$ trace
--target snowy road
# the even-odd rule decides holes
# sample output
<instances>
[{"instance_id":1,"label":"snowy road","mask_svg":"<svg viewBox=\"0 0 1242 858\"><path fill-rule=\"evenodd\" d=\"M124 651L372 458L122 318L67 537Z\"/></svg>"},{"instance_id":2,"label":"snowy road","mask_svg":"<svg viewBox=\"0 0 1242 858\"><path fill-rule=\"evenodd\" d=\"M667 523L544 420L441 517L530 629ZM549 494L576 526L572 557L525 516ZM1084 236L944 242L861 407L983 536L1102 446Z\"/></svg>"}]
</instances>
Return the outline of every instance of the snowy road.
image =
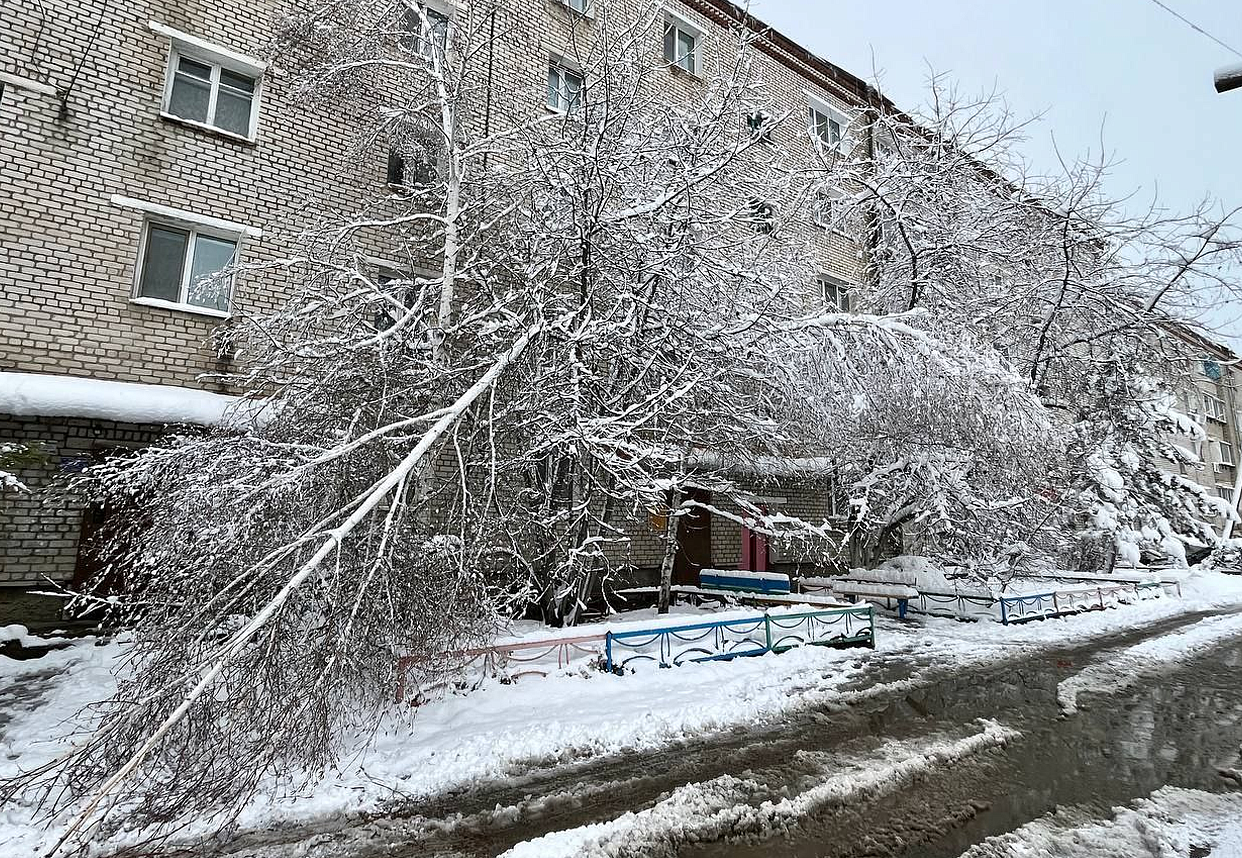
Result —
<instances>
[{"instance_id":1,"label":"snowy road","mask_svg":"<svg viewBox=\"0 0 1242 858\"><path fill-rule=\"evenodd\" d=\"M1242 615L1187 615L1080 647L1021 654L974 672L953 672L905 653L879 658L832 703L794 715L760 732L737 730L647 753L620 754L523 775L503 784L411 806L405 815L381 817L345 830L287 832L236 845L226 853L237 856L360 856L554 858L558 856L660 856L746 858L793 856L956 856L974 847L973 856L1079 854L1040 846L1080 837L1065 819L1034 823L1059 806L1072 806L1074 824L1154 831L1159 804L1123 812L1114 823L1111 810L1168 785L1189 789L1176 802L1237 787L1217 770L1237 768L1242 729ZM1149 841L1165 851L1132 851L1115 854L1175 856L1232 856L1230 836L1201 821L1194 836L1181 829ZM1201 851L1210 840L1225 851Z\"/></svg>"}]
</instances>

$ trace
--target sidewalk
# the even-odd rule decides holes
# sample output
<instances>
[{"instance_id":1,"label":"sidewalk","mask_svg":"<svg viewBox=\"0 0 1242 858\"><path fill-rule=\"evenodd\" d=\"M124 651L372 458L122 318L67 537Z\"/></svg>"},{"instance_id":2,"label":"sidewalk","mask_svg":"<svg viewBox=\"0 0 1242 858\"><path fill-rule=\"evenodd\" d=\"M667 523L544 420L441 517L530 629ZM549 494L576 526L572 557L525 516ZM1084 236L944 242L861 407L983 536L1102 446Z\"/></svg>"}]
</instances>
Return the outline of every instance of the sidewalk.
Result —
<instances>
[{"instance_id":1,"label":"sidewalk","mask_svg":"<svg viewBox=\"0 0 1242 858\"><path fill-rule=\"evenodd\" d=\"M1087 640L1198 611L1242 604L1242 579L1217 575L1187 581L1183 599L1170 598L1015 626L926 618L903 622L885 618L878 622L876 651L803 647L781 654L665 669L651 668L618 678L581 666L544 679L489 685L469 694L448 696L419 707L391 707L373 733L344 737L341 768L300 794L289 794L273 782L235 820L239 828L261 828L378 811L395 801L426 799L449 790L468 789L530 771L612 754L650 752L718 731L776 723L791 712L841 702L876 687L897 688L929 669L973 670L1015 656ZM35 767L57 756L66 746L50 738L84 725L75 718L85 705L107 696L115 684L108 671L124 653L123 643L95 647L89 639L30 663L0 659L0 700L10 700L0 718L0 777ZM0 813L0 854L34 854L46 835L34 827L33 808L17 800ZM541 630L518 628L518 639Z\"/></svg>"}]
</instances>

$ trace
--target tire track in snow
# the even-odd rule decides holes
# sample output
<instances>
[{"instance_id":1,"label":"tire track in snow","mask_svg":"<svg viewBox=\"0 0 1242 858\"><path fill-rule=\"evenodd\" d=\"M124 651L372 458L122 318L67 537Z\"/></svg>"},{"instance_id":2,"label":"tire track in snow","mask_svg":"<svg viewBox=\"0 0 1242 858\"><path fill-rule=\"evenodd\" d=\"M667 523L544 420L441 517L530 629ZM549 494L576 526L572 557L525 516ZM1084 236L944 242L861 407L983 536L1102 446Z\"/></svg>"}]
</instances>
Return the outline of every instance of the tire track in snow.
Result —
<instances>
[{"instance_id":1,"label":"tire track in snow","mask_svg":"<svg viewBox=\"0 0 1242 858\"><path fill-rule=\"evenodd\" d=\"M1070 716L1078 712L1078 694L1084 691L1115 693L1126 690L1138 682L1144 674L1189 657L1235 636L1242 635L1242 613L1207 618L1167 635L1144 641L1127 648L1100 654L1109 661L1088 667L1058 684L1057 699L1063 716Z\"/></svg>"},{"instance_id":2,"label":"tire track in snow","mask_svg":"<svg viewBox=\"0 0 1242 858\"><path fill-rule=\"evenodd\" d=\"M672 856L685 844L748 837L763 837L788 831L811 813L843 804L876 798L898 790L936 770L983 751L1004 745L1021 734L993 721L982 721L983 730L960 739L932 743L892 742L881 748L882 761L859 760L852 769L835 773L796 796L754 805L747 802L770 792L769 788L754 780L727 775L677 788L649 809L626 813L612 820L548 834L513 846L501 858L664 858Z\"/></svg>"}]
</instances>

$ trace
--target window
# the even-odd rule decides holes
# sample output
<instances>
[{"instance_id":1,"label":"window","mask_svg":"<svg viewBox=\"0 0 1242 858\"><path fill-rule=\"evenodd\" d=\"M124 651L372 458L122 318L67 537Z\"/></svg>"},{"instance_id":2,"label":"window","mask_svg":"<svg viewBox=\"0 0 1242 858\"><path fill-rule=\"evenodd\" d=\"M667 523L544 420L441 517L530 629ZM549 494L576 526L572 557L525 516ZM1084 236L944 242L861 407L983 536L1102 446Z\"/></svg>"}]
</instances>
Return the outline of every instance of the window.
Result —
<instances>
[{"instance_id":1,"label":"window","mask_svg":"<svg viewBox=\"0 0 1242 858\"><path fill-rule=\"evenodd\" d=\"M1233 449L1231 442L1220 441L1219 445L1220 463L1226 465L1232 466L1234 464Z\"/></svg>"},{"instance_id":2,"label":"window","mask_svg":"<svg viewBox=\"0 0 1242 858\"><path fill-rule=\"evenodd\" d=\"M581 74L568 68L556 60L551 60L548 67L547 86L547 107L551 110L563 113L571 113L577 111L581 105L582 90L584 81Z\"/></svg>"},{"instance_id":3,"label":"window","mask_svg":"<svg viewBox=\"0 0 1242 858\"><path fill-rule=\"evenodd\" d=\"M590 7L590 0L560 0L561 3L568 8L581 14L588 14Z\"/></svg>"},{"instance_id":4,"label":"window","mask_svg":"<svg viewBox=\"0 0 1242 858\"><path fill-rule=\"evenodd\" d=\"M1204 414L1207 419L1222 423L1226 423L1226 406L1224 401L1214 396L1207 394L1203 395Z\"/></svg>"},{"instance_id":5,"label":"window","mask_svg":"<svg viewBox=\"0 0 1242 858\"><path fill-rule=\"evenodd\" d=\"M390 187L409 189L426 188L436 184L438 178L436 166L425 151L405 153L393 148L388 151L386 170L386 182Z\"/></svg>"},{"instance_id":6,"label":"window","mask_svg":"<svg viewBox=\"0 0 1242 858\"><path fill-rule=\"evenodd\" d=\"M229 312L233 278L229 269L235 262L239 244L237 236L226 236L199 228L147 220L139 263L137 298L208 311L213 314L225 315Z\"/></svg>"},{"instance_id":7,"label":"window","mask_svg":"<svg viewBox=\"0 0 1242 858\"><path fill-rule=\"evenodd\" d=\"M1216 487L1216 493L1220 498L1230 502L1232 502L1233 494L1233 487L1217 484Z\"/></svg>"},{"instance_id":8,"label":"window","mask_svg":"<svg viewBox=\"0 0 1242 858\"><path fill-rule=\"evenodd\" d=\"M386 180L387 184L395 186L405 186L405 160L403 156L393 148L388 151L386 174Z\"/></svg>"},{"instance_id":9,"label":"window","mask_svg":"<svg viewBox=\"0 0 1242 858\"><path fill-rule=\"evenodd\" d=\"M763 142L771 142L772 129L773 123L769 114L763 110L755 110L748 113L746 119L748 128L753 139Z\"/></svg>"},{"instance_id":10,"label":"window","mask_svg":"<svg viewBox=\"0 0 1242 858\"><path fill-rule=\"evenodd\" d=\"M811 95L808 109L808 131L813 141L827 151L839 151L842 147L848 122L845 116L812 96Z\"/></svg>"},{"instance_id":11,"label":"window","mask_svg":"<svg viewBox=\"0 0 1242 858\"><path fill-rule=\"evenodd\" d=\"M259 110L261 80L267 66L261 61L151 20L148 28L171 41L161 108L163 117L197 125L252 141L255 137Z\"/></svg>"},{"instance_id":12,"label":"window","mask_svg":"<svg viewBox=\"0 0 1242 858\"><path fill-rule=\"evenodd\" d=\"M1213 360L1205 358L1202 362L1202 374L1211 379L1218 382L1221 378L1223 373L1220 364Z\"/></svg>"},{"instance_id":13,"label":"window","mask_svg":"<svg viewBox=\"0 0 1242 858\"><path fill-rule=\"evenodd\" d=\"M829 275L821 275L816 279L820 287L825 306L836 312L851 312L851 299L849 283Z\"/></svg>"},{"instance_id":14,"label":"window","mask_svg":"<svg viewBox=\"0 0 1242 858\"><path fill-rule=\"evenodd\" d=\"M447 48L450 19L448 15L425 4L410 3L404 13L404 29L406 34L400 44L409 51L431 58L436 51L443 58Z\"/></svg>"},{"instance_id":15,"label":"window","mask_svg":"<svg viewBox=\"0 0 1242 858\"><path fill-rule=\"evenodd\" d=\"M171 53L170 79L166 88L164 111L170 116L207 126L249 139L253 139L255 119L257 115L257 78L253 75L234 70L213 62L185 55L175 46Z\"/></svg>"},{"instance_id":16,"label":"window","mask_svg":"<svg viewBox=\"0 0 1242 858\"><path fill-rule=\"evenodd\" d=\"M811 203L812 221L819 227L836 231L842 231L843 225L843 204L844 192L834 187L823 187L815 190Z\"/></svg>"},{"instance_id":17,"label":"window","mask_svg":"<svg viewBox=\"0 0 1242 858\"><path fill-rule=\"evenodd\" d=\"M395 129L390 139L386 165L386 182L391 188L411 190L430 187L438 184L441 174L440 149L436 146L434 133L429 127L413 124Z\"/></svg>"},{"instance_id":18,"label":"window","mask_svg":"<svg viewBox=\"0 0 1242 858\"><path fill-rule=\"evenodd\" d=\"M664 60L672 66L694 75L699 75L700 71L699 52L702 35L682 20L670 17L665 23L664 44Z\"/></svg>"}]
</instances>

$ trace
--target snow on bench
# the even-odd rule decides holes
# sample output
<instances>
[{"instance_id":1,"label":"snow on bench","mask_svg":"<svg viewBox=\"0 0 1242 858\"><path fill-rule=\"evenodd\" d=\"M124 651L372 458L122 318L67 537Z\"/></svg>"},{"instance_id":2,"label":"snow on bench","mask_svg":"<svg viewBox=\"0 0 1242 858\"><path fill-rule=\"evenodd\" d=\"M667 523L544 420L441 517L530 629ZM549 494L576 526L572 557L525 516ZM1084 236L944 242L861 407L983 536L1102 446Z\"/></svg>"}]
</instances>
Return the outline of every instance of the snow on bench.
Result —
<instances>
[{"instance_id":1,"label":"snow on bench","mask_svg":"<svg viewBox=\"0 0 1242 858\"><path fill-rule=\"evenodd\" d=\"M833 584L833 592L837 595L853 599L875 600L882 599L886 602L890 599L896 600L899 619L905 619L910 601L919 598L920 594L919 590L912 586L904 584L887 582L864 582L849 580L842 580Z\"/></svg>"},{"instance_id":2,"label":"snow on bench","mask_svg":"<svg viewBox=\"0 0 1242 858\"><path fill-rule=\"evenodd\" d=\"M699 583L701 588L706 589L753 592L768 594L790 594L790 578L787 574L746 570L702 569L699 574Z\"/></svg>"},{"instance_id":3,"label":"snow on bench","mask_svg":"<svg viewBox=\"0 0 1242 858\"><path fill-rule=\"evenodd\" d=\"M834 584L832 588L836 594L864 597L874 597L900 599L916 599L919 595L919 590L912 586L892 583L878 583L842 580Z\"/></svg>"}]
</instances>

